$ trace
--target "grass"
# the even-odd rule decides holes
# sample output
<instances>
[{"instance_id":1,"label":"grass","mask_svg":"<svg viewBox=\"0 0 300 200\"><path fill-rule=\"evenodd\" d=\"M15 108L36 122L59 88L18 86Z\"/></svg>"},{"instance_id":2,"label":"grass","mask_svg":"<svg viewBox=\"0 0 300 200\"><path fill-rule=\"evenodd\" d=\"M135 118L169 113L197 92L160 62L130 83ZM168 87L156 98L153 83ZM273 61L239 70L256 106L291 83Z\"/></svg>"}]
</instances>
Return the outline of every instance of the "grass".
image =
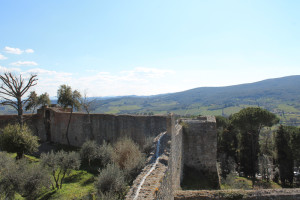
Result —
<instances>
[{"instance_id":1,"label":"grass","mask_svg":"<svg viewBox=\"0 0 300 200\"><path fill-rule=\"evenodd\" d=\"M86 171L82 170L72 170L71 174L65 178L64 185L63 183L62 189L58 190L52 190L45 193L38 199L43 200L61 199L63 200L74 199L81 199L85 198L92 197L95 192L93 182L94 184L94 175L91 174Z\"/></svg>"},{"instance_id":2,"label":"grass","mask_svg":"<svg viewBox=\"0 0 300 200\"><path fill-rule=\"evenodd\" d=\"M96 174L91 173L86 170L80 169L82 170L72 170L71 172L65 179L62 186L62 189L57 190L49 189L45 189L37 199L38 200L51 200L58 199L62 200L77 199L95 199L94 195L95 195L96 192L94 188L94 179L96 175ZM32 162L37 163L39 162L39 159L33 156L25 155L25 158ZM15 198L17 200L24 200L25 198L16 193ZM13 157L16 157L16 153L9 154Z\"/></svg>"}]
</instances>

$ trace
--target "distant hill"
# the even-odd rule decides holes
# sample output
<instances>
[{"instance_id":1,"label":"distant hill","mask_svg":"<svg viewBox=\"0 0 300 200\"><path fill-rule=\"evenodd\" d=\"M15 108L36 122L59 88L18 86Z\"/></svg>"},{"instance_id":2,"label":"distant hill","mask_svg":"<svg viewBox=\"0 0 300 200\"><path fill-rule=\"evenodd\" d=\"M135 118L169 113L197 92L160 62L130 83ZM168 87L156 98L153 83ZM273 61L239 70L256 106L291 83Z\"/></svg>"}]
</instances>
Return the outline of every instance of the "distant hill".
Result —
<instances>
[{"instance_id":1,"label":"distant hill","mask_svg":"<svg viewBox=\"0 0 300 200\"><path fill-rule=\"evenodd\" d=\"M201 87L181 92L143 97L134 96L100 100L95 103L93 112L120 114L130 113L131 114L163 114L171 112L182 115L222 115L227 116L238 111L244 107L251 106L259 106L267 109L281 116L283 121L290 121L290 117L294 121L300 120L300 75L292 76L265 80L253 83L230 86L222 87Z\"/></svg>"},{"instance_id":2,"label":"distant hill","mask_svg":"<svg viewBox=\"0 0 300 200\"><path fill-rule=\"evenodd\" d=\"M201 87L181 92L142 97L136 96L130 96L107 98L93 98L96 99L92 108L92 112L97 113L126 114L164 114L172 112L181 115L220 115L227 116L236 112L245 107L252 106L259 106L267 109L277 114L281 117L282 122L294 125L300 125L300 75L299 75L285 77L265 80L253 83L230 86L222 87ZM0 107L0 112L5 113L13 110L2 107Z\"/></svg>"}]
</instances>

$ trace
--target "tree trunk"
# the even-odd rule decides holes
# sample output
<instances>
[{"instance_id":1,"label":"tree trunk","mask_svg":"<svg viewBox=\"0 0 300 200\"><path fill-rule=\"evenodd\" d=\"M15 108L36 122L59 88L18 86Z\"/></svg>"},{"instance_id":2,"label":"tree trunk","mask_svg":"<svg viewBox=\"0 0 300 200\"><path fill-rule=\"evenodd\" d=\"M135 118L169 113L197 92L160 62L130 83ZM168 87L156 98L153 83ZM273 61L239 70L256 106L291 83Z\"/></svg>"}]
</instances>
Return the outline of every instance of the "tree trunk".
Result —
<instances>
[{"instance_id":1,"label":"tree trunk","mask_svg":"<svg viewBox=\"0 0 300 200\"><path fill-rule=\"evenodd\" d=\"M21 97L19 97L17 98L18 108L18 122L22 128L23 124L23 111Z\"/></svg>"},{"instance_id":2,"label":"tree trunk","mask_svg":"<svg viewBox=\"0 0 300 200\"><path fill-rule=\"evenodd\" d=\"M68 133L71 120L73 111L73 107L72 106L71 111L68 123L66 133L66 137L69 147L70 145L70 143Z\"/></svg>"}]
</instances>

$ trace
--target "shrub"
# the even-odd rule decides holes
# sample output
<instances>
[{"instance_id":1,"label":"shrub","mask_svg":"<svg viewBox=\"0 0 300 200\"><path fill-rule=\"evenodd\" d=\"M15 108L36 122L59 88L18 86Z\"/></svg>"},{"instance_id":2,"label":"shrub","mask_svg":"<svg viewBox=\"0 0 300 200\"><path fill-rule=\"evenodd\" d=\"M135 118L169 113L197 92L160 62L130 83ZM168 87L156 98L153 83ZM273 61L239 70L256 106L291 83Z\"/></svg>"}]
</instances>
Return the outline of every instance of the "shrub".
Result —
<instances>
[{"instance_id":1,"label":"shrub","mask_svg":"<svg viewBox=\"0 0 300 200\"><path fill-rule=\"evenodd\" d=\"M104 140L102 144L99 148L98 151L99 159L100 157L102 167L103 167L112 162L112 158L114 150L112 146L106 142Z\"/></svg>"},{"instance_id":2,"label":"shrub","mask_svg":"<svg viewBox=\"0 0 300 200\"><path fill-rule=\"evenodd\" d=\"M50 177L46 170L41 165L35 164L25 164L25 167L22 173L23 173L22 178L21 187L21 191L18 192L28 199L36 199L36 198L40 193L40 192L44 187L48 188L51 184Z\"/></svg>"},{"instance_id":3,"label":"shrub","mask_svg":"<svg viewBox=\"0 0 300 200\"><path fill-rule=\"evenodd\" d=\"M38 143L38 138L37 136L33 136L31 131L27 125L25 123L22 127L18 124L14 124L16 125L8 125L2 130L2 134L0 134L0 148L5 151L14 153L14 152L18 153L16 158L18 159L22 158L24 153L29 153L36 152L38 149L39 144Z\"/></svg>"},{"instance_id":4,"label":"shrub","mask_svg":"<svg viewBox=\"0 0 300 200\"><path fill-rule=\"evenodd\" d=\"M145 165L145 155L141 153L137 144L132 141L132 140L128 138L124 138L120 140L114 145L114 152L112 158L113 162L121 169L124 170L128 182L131 182L133 179Z\"/></svg>"},{"instance_id":5,"label":"shrub","mask_svg":"<svg viewBox=\"0 0 300 200\"><path fill-rule=\"evenodd\" d=\"M19 174L18 167L13 159L8 155L4 153L1 153L0 164L1 162L0 175L0 193L2 198L5 199L14 199L14 197L15 193L19 191L20 189L21 176Z\"/></svg>"},{"instance_id":6,"label":"shrub","mask_svg":"<svg viewBox=\"0 0 300 200\"><path fill-rule=\"evenodd\" d=\"M40 165L28 163L26 159L19 159L18 162L14 161L10 156L4 153L1 153L0 158L1 165L0 172L0 193L4 199L14 199L15 193L18 193L27 199L36 199L36 197L44 187L48 187L50 182L50 178L47 173ZM7 161L4 165L3 161Z\"/></svg>"},{"instance_id":7,"label":"shrub","mask_svg":"<svg viewBox=\"0 0 300 200\"><path fill-rule=\"evenodd\" d=\"M113 164L108 164L107 167L100 171L100 175L96 178L95 185L98 195L103 198L109 196L117 196L117 199L121 199L125 197L127 187L126 186L124 174L121 169L117 166Z\"/></svg>"},{"instance_id":8,"label":"shrub","mask_svg":"<svg viewBox=\"0 0 300 200\"><path fill-rule=\"evenodd\" d=\"M151 153L153 145L154 137L146 137L142 146L142 152L146 154L147 155L149 155Z\"/></svg>"},{"instance_id":9,"label":"shrub","mask_svg":"<svg viewBox=\"0 0 300 200\"><path fill-rule=\"evenodd\" d=\"M87 140L82 146L80 150L80 156L83 161L87 161L90 167L90 165L91 161L96 160L98 157L99 159L99 147L95 141Z\"/></svg>"},{"instance_id":10,"label":"shrub","mask_svg":"<svg viewBox=\"0 0 300 200\"><path fill-rule=\"evenodd\" d=\"M69 175L72 169L74 170L79 169L80 165L80 157L78 153L74 152L66 152L62 150L56 153L55 154L52 150L50 153L45 154L45 153L41 154L41 162L43 166L47 166L52 172L52 176L54 180L55 184L55 186L58 190L62 188L63 181L66 175ZM54 188L54 184L52 184L53 189Z\"/></svg>"}]
</instances>

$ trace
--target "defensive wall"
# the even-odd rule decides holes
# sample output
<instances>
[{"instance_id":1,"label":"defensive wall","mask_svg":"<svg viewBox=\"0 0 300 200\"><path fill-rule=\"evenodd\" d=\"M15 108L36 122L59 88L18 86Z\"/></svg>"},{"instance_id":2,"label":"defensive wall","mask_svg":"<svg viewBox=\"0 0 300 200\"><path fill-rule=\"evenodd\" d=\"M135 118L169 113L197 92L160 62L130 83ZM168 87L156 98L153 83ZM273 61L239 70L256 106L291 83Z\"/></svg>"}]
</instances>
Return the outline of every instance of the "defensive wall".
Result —
<instances>
[{"instance_id":1,"label":"defensive wall","mask_svg":"<svg viewBox=\"0 0 300 200\"><path fill-rule=\"evenodd\" d=\"M193 169L207 174L209 179L214 183L214 188L219 189L219 182L216 164L217 152L217 143L216 122L214 117L207 116L192 120L184 119L176 121L174 115L160 116L109 115L107 114L93 114L73 113L70 123L69 132L69 140L71 145L80 147L87 139L94 139L100 144L105 140L109 142L115 142L118 138L128 136L138 143L143 143L148 136L152 136L156 137L153 143L152 152L149 157L145 167L136 179L126 197L126 200L150 199L179 200L214 199L218 200L229 199L273 199L277 200L286 199L300 199L300 190L276 190L236 191L208 190L210 191L201 190L197 191L181 190L181 185L187 170ZM63 144L67 144L66 133L67 126L70 118L70 112L66 112L59 108L45 108L38 110L37 114L24 115L25 122L31 127L35 134L39 136L41 140ZM17 122L17 115L0 115L0 129L9 123Z\"/></svg>"}]
</instances>

